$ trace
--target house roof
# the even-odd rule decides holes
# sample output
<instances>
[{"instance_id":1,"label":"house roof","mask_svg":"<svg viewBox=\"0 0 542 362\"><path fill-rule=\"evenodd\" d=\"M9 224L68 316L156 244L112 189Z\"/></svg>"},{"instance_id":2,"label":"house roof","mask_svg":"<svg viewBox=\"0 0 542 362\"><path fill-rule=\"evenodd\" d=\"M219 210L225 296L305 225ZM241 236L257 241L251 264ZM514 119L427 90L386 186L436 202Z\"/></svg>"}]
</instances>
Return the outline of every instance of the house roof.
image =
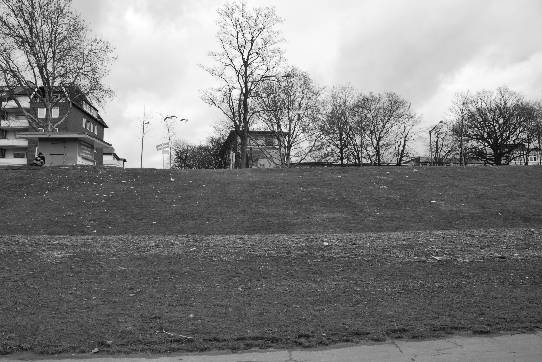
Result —
<instances>
[{"instance_id":1,"label":"house roof","mask_svg":"<svg viewBox=\"0 0 542 362\"><path fill-rule=\"evenodd\" d=\"M279 132L271 131L265 131L256 130L252 131L249 131L249 137L254 136L274 136ZM227 144L231 142L235 139L236 135L236 131L235 130L231 130L228 136L224 142L224 144ZM287 135L289 133L287 132L282 132L283 135Z\"/></svg>"},{"instance_id":2,"label":"house roof","mask_svg":"<svg viewBox=\"0 0 542 362\"><path fill-rule=\"evenodd\" d=\"M115 150L114 147L110 146L108 147L104 147L103 152L104 155L112 155L115 160L124 161L122 162L126 162L128 161L124 158L122 158L117 155Z\"/></svg>"},{"instance_id":3,"label":"house roof","mask_svg":"<svg viewBox=\"0 0 542 362\"><path fill-rule=\"evenodd\" d=\"M75 106L81 111L88 115L94 119L99 123L105 128L109 128L108 126L99 114L99 112L97 116L98 117L96 117L88 112L88 111L84 109L82 105L81 105L77 103L73 102L71 103Z\"/></svg>"},{"instance_id":4,"label":"house roof","mask_svg":"<svg viewBox=\"0 0 542 362\"><path fill-rule=\"evenodd\" d=\"M69 96L72 104L79 109L94 119L99 123L105 128L109 128L108 126L99 114L98 110L91 103L88 98L79 88L75 87L56 87L55 90L60 93L63 93L65 89ZM38 89L26 88L18 86L11 89L5 86L0 87L0 91L4 96L7 92L11 92L13 94L10 96L25 95L30 97L36 91L40 92L44 87L39 87ZM86 110L83 105L85 102L95 111L96 115L93 114Z\"/></svg>"},{"instance_id":5,"label":"house roof","mask_svg":"<svg viewBox=\"0 0 542 362\"><path fill-rule=\"evenodd\" d=\"M112 155L114 159L114 160L119 161L127 162L127 159L119 157L116 153L112 152L113 153L105 152L104 151L103 155Z\"/></svg>"}]
</instances>

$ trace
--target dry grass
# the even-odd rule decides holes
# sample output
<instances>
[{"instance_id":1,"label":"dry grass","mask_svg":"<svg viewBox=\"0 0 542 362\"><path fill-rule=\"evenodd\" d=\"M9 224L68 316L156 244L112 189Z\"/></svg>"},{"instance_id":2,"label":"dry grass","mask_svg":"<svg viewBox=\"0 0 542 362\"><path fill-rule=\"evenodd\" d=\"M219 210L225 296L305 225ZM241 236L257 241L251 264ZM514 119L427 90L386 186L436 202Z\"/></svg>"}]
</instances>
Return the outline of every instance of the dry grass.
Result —
<instances>
[{"instance_id":1,"label":"dry grass","mask_svg":"<svg viewBox=\"0 0 542 362\"><path fill-rule=\"evenodd\" d=\"M191 236L104 236L84 237L0 236L0 281L3 287L0 297L0 353L31 351L40 353L89 352L96 348L106 353L191 351L221 348L235 349L325 345L342 342L382 341L388 338L431 338L453 333L490 333L542 328L542 229L532 229L315 235Z\"/></svg>"}]
</instances>

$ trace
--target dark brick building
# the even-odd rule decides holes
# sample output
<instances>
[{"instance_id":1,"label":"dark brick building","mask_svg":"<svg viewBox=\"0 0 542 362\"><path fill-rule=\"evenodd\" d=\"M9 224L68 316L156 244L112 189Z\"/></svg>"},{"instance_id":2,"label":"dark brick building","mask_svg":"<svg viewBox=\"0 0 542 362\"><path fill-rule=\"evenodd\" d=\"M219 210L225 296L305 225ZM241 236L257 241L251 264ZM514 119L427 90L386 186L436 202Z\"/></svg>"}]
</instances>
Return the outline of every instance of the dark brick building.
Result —
<instances>
[{"instance_id":1,"label":"dark brick building","mask_svg":"<svg viewBox=\"0 0 542 362\"><path fill-rule=\"evenodd\" d=\"M66 100L58 103L58 107L54 107L51 111L54 124L67 114L66 119L51 130L33 127L23 112L13 100L4 100L1 105L0 122L0 165L24 165L32 162L38 152L45 154L46 166L71 165L103 165L103 149L111 149L112 145L104 141L104 131L108 126L99 114L96 108L83 96L71 98L78 101ZM45 107L21 92L17 97L24 110L39 119L45 119Z\"/></svg>"}]
</instances>

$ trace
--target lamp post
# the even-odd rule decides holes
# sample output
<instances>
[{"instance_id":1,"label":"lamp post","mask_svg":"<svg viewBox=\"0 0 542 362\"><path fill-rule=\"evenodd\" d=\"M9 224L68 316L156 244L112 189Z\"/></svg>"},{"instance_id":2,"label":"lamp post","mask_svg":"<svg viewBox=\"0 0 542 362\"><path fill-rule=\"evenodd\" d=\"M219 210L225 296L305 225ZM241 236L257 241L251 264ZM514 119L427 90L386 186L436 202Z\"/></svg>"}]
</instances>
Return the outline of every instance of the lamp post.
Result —
<instances>
[{"instance_id":1,"label":"lamp post","mask_svg":"<svg viewBox=\"0 0 542 362\"><path fill-rule=\"evenodd\" d=\"M171 170L172 166L172 162L171 164L172 156L171 143L171 139L173 135L172 126L172 124L167 122L168 120L172 120L176 119L181 122L186 122L189 120L185 118L179 118L178 116L174 115L168 115L170 116L165 116L163 117L163 121L166 127L168 138L169 161L169 167Z\"/></svg>"},{"instance_id":2,"label":"lamp post","mask_svg":"<svg viewBox=\"0 0 542 362\"><path fill-rule=\"evenodd\" d=\"M141 144L140 163L140 168L142 168L143 164L143 159L144 143L145 129L145 125L148 125L150 122L146 120L146 113L144 109L144 114L142 122L142 127Z\"/></svg>"}]
</instances>

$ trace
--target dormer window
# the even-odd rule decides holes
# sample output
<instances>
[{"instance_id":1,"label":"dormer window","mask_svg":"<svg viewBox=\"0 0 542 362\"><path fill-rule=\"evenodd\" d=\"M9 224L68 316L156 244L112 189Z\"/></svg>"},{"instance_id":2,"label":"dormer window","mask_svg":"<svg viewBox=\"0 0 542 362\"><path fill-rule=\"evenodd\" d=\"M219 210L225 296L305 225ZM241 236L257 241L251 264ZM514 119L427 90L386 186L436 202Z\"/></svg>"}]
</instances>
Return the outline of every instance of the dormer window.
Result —
<instances>
[{"instance_id":1,"label":"dormer window","mask_svg":"<svg viewBox=\"0 0 542 362\"><path fill-rule=\"evenodd\" d=\"M88 102L84 101L83 100L82 105L83 109L88 113L92 115L93 117L98 118L98 113L96 109L91 105Z\"/></svg>"}]
</instances>

